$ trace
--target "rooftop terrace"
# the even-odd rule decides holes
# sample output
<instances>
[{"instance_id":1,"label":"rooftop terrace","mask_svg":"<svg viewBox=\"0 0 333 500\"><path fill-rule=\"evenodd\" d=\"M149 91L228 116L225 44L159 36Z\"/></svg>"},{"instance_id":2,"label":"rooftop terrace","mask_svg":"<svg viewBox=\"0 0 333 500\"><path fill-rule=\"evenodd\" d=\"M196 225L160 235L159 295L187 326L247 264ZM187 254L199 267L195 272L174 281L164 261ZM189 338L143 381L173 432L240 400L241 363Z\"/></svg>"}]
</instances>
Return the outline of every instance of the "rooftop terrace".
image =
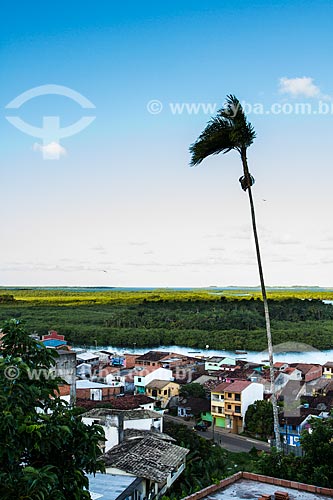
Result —
<instances>
[{"instance_id":1,"label":"rooftop terrace","mask_svg":"<svg viewBox=\"0 0 333 500\"><path fill-rule=\"evenodd\" d=\"M238 499L257 500L264 495L271 495L271 499L273 500L277 491L288 493L290 500L328 500L328 498L333 498L333 489L323 488L296 482L279 479L271 477L244 472L238 472L232 476L223 480L217 485L212 485L194 494L187 497L182 500L233 500Z\"/></svg>"}]
</instances>

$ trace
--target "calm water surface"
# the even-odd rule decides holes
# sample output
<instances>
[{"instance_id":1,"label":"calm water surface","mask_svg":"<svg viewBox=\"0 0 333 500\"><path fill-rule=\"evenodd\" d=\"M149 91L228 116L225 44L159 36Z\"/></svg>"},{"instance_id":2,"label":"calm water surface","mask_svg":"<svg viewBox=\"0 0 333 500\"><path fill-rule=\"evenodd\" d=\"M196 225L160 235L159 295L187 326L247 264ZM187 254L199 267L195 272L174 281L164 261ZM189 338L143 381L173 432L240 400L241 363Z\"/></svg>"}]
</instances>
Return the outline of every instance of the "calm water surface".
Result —
<instances>
[{"instance_id":1,"label":"calm water surface","mask_svg":"<svg viewBox=\"0 0 333 500\"><path fill-rule=\"evenodd\" d=\"M206 349L202 350L177 345L167 346L161 346L146 348L136 348L134 345L132 349L128 348L125 349L109 345L104 347L98 346L98 349L106 349L120 354L127 353L133 353L142 354L150 350L155 350L178 353L186 355L199 356L211 356L215 355L220 356L227 356L239 359L245 359L254 362L261 362L268 359L267 351L249 351L245 354L236 354L235 351L217 350ZM292 351L287 349L274 354L274 361L285 361L289 363L297 363L295 362L324 364L328 361L333 361L333 349L324 351L312 350L311 346L307 346L305 350ZM84 347L85 350L93 351L97 350L95 346ZM284 347L280 345L279 350Z\"/></svg>"}]
</instances>

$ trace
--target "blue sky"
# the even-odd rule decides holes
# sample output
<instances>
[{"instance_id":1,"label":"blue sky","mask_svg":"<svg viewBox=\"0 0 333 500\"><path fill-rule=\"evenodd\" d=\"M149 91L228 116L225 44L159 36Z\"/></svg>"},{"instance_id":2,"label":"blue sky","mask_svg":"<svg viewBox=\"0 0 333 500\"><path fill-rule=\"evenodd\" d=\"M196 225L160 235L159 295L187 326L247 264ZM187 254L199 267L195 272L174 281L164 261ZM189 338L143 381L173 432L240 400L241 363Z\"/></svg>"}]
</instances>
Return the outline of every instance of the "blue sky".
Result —
<instances>
[{"instance_id":1,"label":"blue sky","mask_svg":"<svg viewBox=\"0 0 333 500\"><path fill-rule=\"evenodd\" d=\"M42 2L17 2L2 8L0 62L2 68L1 161L2 234L0 280L3 285L200 286L257 285L258 279L247 197L240 188L241 164L236 152L208 159L199 167L189 168L188 148L229 93L237 94L258 134L248 153L250 169L256 180L254 191L267 285L311 285L332 286L333 256L331 143L333 130L333 86L331 21L333 10L331 1L207 1L159 2L141 1L57 2L56 6ZM44 116L59 116L61 127L70 125L86 115L96 117L92 124L80 133L45 145L40 138L24 134L5 119L14 115L40 128ZM19 94L43 85L61 85L77 91L93 103L96 109L84 109L67 97L53 94L35 97L17 109L4 109ZM297 105L309 106L303 114L297 111ZM58 155L58 159L45 159L45 155Z\"/></svg>"}]
</instances>

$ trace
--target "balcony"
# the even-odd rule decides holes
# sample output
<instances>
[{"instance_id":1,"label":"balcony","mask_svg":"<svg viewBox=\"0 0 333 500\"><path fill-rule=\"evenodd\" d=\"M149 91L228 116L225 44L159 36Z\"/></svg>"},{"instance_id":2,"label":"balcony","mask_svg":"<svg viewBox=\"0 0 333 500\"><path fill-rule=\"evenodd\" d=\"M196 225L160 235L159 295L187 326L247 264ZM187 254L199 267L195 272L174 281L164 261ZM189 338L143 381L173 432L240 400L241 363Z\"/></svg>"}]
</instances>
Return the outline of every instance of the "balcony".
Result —
<instances>
[{"instance_id":1,"label":"balcony","mask_svg":"<svg viewBox=\"0 0 333 500\"><path fill-rule=\"evenodd\" d=\"M211 400L211 405L218 406L224 406L225 404L224 400Z\"/></svg>"},{"instance_id":2,"label":"balcony","mask_svg":"<svg viewBox=\"0 0 333 500\"><path fill-rule=\"evenodd\" d=\"M223 397L222 400L218 394L211 394L211 401L217 402L222 401L223 401Z\"/></svg>"},{"instance_id":3,"label":"balcony","mask_svg":"<svg viewBox=\"0 0 333 500\"><path fill-rule=\"evenodd\" d=\"M212 414L219 415L224 415L224 407L222 406L212 406L211 411Z\"/></svg>"}]
</instances>

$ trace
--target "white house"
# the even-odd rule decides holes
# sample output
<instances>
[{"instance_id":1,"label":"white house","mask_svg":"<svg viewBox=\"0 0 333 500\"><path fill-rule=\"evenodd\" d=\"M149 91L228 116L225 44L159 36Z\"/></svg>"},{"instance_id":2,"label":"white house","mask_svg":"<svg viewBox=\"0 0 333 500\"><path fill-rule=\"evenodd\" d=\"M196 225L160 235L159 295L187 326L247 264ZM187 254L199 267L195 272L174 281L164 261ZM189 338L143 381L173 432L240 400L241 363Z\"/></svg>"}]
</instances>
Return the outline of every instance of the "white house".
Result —
<instances>
[{"instance_id":1,"label":"white house","mask_svg":"<svg viewBox=\"0 0 333 500\"><path fill-rule=\"evenodd\" d=\"M76 375L81 379L86 379L91 377L92 373L92 368L91 364L87 363L82 363L76 366Z\"/></svg>"},{"instance_id":2,"label":"white house","mask_svg":"<svg viewBox=\"0 0 333 500\"><path fill-rule=\"evenodd\" d=\"M113 385L94 382L87 379L88 380L76 380L76 394L78 399L92 400L96 401L109 400L111 396L117 395L123 392L121 386L117 386Z\"/></svg>"},{"instance_id":3,"label":"white house","mask_svg":"<svg viewBox=\"0 0 333 500\"><path fill-rule=\"evenodd\" d=\"M147 385L151 382L156 379L166 381L172 381L175 379L172 375L172 370L160 367L156 369L152 367L143 367L141 368L136 368L132 373L132 375L134 380L135 392L140 394L141 393L145 393L145 389Z\"/></svg>"},{"instance_id":4,"label":"white house","mask_svg":"<svg viewBox=\"0 0 333 500\"><path fill-rule=\"evenodd\" d=\"M276 392L280 391L281 390L286 386L289 381L297 381L301 382L302 380L302 372L299 370L293 367L288 367L281 371L279 372L275 380L275 388Z\"/></svg>"},{"instance_id":5,"label":"white house","mask_svg":"<svg viewBox=\"0 0 333 500\"><path fill-rule=\"evenodd\" d=\"M120 375L119 371L118 373L108 373L110 374L106 375L105 380L107 384L116 387L120 386L124 388L125 386L125 377L124 375Z\"/></svg>"},{"instance_id":6,"label":"white house","mask_svg":"<svg viewBox=\"0 0 333 500\"><path fill-rule=\"evenodd\" d=\"M163 414L150 410L139 409L137 410L118 410L103 408L95 408L85 413L82 417L83 422L87 425L97 424L102 426L105 434L105 442L103 446L103 451L105 452L122 442L124 438L124 434L129 429L139 431L138 434L142 431L152 431L159 433L163 433Z\"/></svg>"},{"instance_id":7,"label":"white house","mask_svg":"<svg viewBox=\"0 0 333 500\"><path fill-rule=\"evenodd\" d=\"M87 352L83 352L76 355L77 363L79 364L84 363L88 363L92 365L93 366L95 366L99 364L99 357L97 354L89 352L85 351Z\"/></svg>"}]
</instances>

